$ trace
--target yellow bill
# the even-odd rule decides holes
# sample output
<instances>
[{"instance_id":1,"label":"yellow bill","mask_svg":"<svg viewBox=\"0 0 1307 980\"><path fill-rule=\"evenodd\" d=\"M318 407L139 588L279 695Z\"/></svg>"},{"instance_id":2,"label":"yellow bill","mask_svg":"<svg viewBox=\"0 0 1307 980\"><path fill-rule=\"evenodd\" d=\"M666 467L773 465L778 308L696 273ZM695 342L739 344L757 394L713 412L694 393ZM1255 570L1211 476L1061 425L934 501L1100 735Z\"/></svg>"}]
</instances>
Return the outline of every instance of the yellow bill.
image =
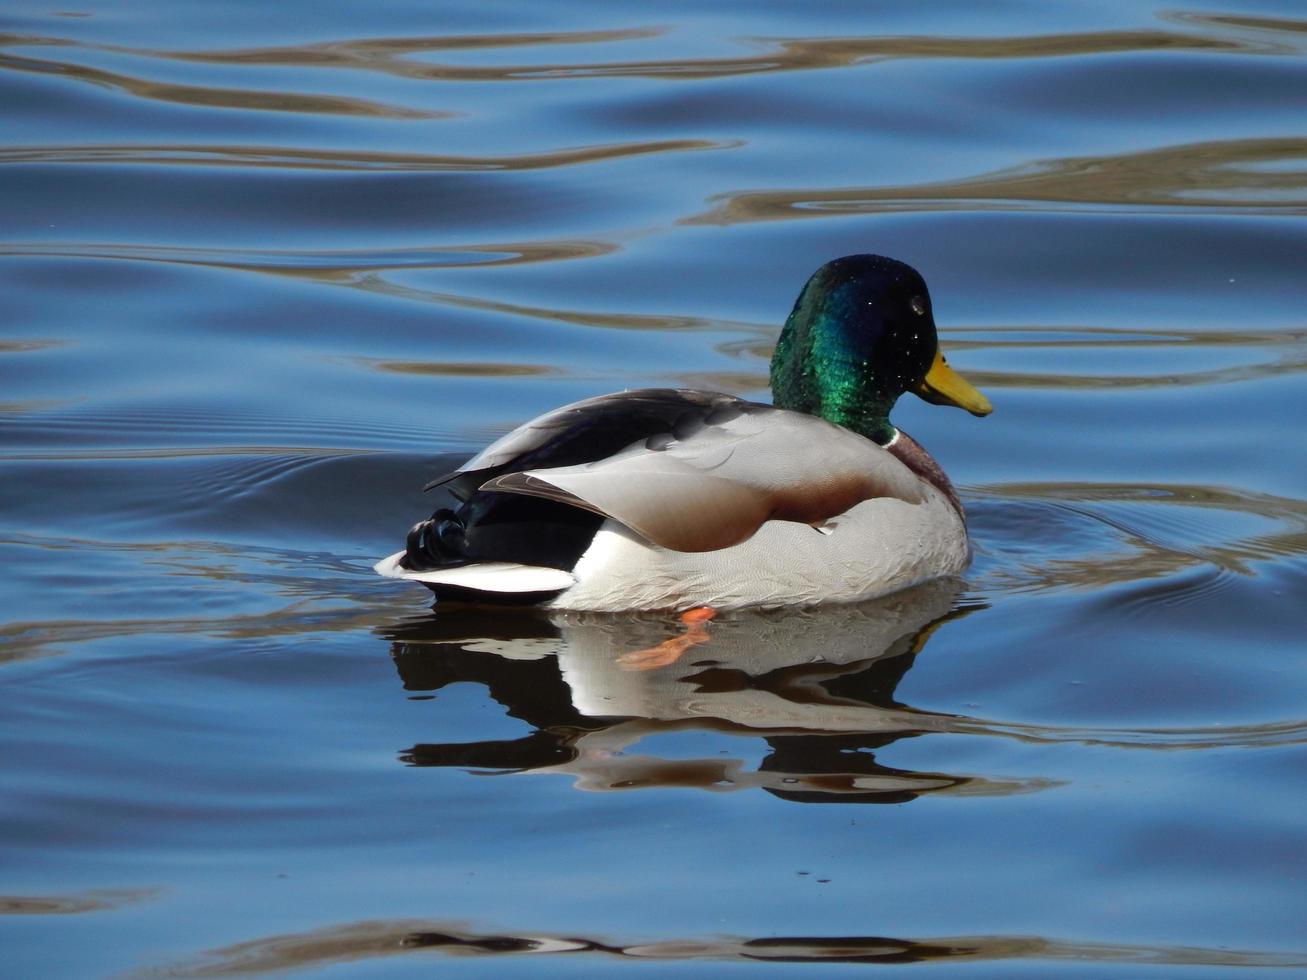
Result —
<instances>
[{"instance_id":1,"label":"yellow bill","mask_svg":"<svg viewBox=\"0 0 1307 980\"><path fill-rule=\"evenodd\" d=\"M992 406L986 397L948 366L941 352L937 350L933 363L921 382L911 390L925 401L933 404L950 405L964 409L976 416L984 416L992 412Z\"/></svg>"}]
</instances>

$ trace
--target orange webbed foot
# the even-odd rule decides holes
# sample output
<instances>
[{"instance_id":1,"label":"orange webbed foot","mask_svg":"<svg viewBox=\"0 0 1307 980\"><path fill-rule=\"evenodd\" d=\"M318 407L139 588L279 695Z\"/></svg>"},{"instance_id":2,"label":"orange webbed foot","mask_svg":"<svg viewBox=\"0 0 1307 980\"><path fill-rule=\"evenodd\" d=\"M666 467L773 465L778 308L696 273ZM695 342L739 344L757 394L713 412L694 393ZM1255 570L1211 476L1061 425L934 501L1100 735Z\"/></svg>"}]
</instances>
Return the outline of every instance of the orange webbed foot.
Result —
<instances>
[{"instance_id":1,"label":"orange webbed foot","mask_svg":"<svg viewBox=\"0 0 1307 980\"><path fill-rule=\"evenodd\" d=\"M625 670L652 670L675 663L686 651L709 640L708 624L718 613L710 607L696 607L681 614L679 620L687 629L681 636L668 639L650 648L629 652L618 657L618 662Z\"/></svg>"}]
</instances>

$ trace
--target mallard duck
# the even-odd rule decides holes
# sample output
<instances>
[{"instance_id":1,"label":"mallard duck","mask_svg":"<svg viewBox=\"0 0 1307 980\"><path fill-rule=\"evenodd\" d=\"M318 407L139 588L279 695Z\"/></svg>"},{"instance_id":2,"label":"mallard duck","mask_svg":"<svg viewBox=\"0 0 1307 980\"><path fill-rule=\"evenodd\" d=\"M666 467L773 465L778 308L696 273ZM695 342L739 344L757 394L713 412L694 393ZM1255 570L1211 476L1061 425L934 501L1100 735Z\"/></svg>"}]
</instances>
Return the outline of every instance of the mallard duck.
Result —
<instances>
[{"instance_id":1,"label":"mallard duck","mask_svg":"<svg viewBox=\"0 0 1307 980\"><path fill-rule=\"evenodd\" d=\"M557 408L509 432L455 471L427 485L446 489L458 503L413 526L404 549L376 563L379 575L422 583L440 596L487 602L530 602L561 610L692 610L850 601L877 596L963 570L971 559L963 509L944 471L922 447L889 421L890 410L904 391L981 416L992 411L987 399L949 367L939 349L929 293L921 276L907 264L879 255L853 255L829 261L807 280L780 335L769 371L774 406L725 394L686 389L644 389L604 395Z\"/></svg>"}]
</instances>

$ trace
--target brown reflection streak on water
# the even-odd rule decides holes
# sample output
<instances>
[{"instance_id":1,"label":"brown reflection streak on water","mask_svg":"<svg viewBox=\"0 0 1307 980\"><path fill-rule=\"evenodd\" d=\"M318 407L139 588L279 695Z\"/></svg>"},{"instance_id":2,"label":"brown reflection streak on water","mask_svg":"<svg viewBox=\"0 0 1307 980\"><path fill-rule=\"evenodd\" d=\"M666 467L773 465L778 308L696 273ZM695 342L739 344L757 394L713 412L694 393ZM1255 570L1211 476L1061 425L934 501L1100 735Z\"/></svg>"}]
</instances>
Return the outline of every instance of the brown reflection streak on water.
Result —
<instances>
[{"instance_id":1,"label":"brown reflection streak on water","mask_svg":"<svg viewBox=\"0 0 1307 980\"><path fill-rule=\"evenodd\" d=\"M1211 141L1101 157L1074 157L1035 161L1024 166L954 181L882 187L811 188L731 192L715 196L720 203L708 212L682 219L682 223L730 225L748 222L946 208L953 210L1048 204L1118 206L1122 207L1256 209L1259 214L1299 214L1307 205L1307 138L1286 137ZM1250 168L1302 159L1303 167L1293 172Z\"/></svg>"},{"instance_id":2,"label":"brown reflection streak on water","mask_svg":"<svg viewBox=\"0 0 1307 980\"><path fill-rule=\"evenodd\" d=\"M0 69L68 78L122 91L143 99L195 106L251 110L376 117L394 119L432 119L446 117L447 113L392 106L351 97L229 88L205 87L153 81L67 62L0 55Z\"/></svg>"},{"instance_id":3,"label":"brown reflection streak on water","mask_svg":"<svg viewBox=\"0 0 1307 980\"><path fill-rule=\"evenodd\" d=\"M684 315L578 311L510 303L478 297L444 293L399 285L376 275L363 275L349 284L366 291L405 299L489 312L502 313L539 320L565 323L577 326L608 328L627 330L714 330L738 332L773 337L777 328L768 325Z\"/></svg>"},{"instance_id":4,"label":"brown reflection streak on water","mask_svg":"<svg viewBox=\"0 0 1307 980\"><path fill-rule=\"evenodd\" d=\"M220 64L243 64L345 68L364 68L390 64L395 56L430 51L491 49L495 48L595 44L652 38L664 33L663 29L646 27L610 30L558 31L553 32L373 38L315 43L296 46L277 46L231 50L189 51L164 51L117 45L84 44L61 38L0 34L0 45L76 46L147 57Z\"/></svg>"},{"instance_id":5,"label":"brown reflection streak on water","mask_svg":"<svg viewBox=\"0 0 1307 980\"><path fill-rule=\"evenodd\" d=\"M1179 23L1206 26L1210 25L1219 28L1244 28L1277 34L1307 34L1307 20L1278 17L1199 13L1187 11L1173 11L1162 15ZM1280 42L1298 47L1302 44L1301 40L1290 38L1279 38Z\"/></svg>"},{"instance_id":6,"label":"brown reflection streak on water","mask_svg":"<svg viewBox=\"0 0 1307 980\"><path fill-rule=\"evenodd\" d=\"M571 166L658 153L685 152L732 148L741 145L737 140L680 139L608 144L499 156L469 156L369 151L358 149L343 151L299 147L180 144L125 144L0 147L0 164L59 163L101 163L145 165L187 165L357 172L473 172L524 171Z\"/></svg>"},{"instance_id":7,"label":"brown reflection streak on water","mask_svg":"<svg viewBox=\"0 0 1307 980\"><path fill-rule=\"evenodd\" d=\"M1170 387L1226 384L1295 374L1307 370L1307 349L1294 356L1286 356L1277 361L1235 366L1183 374L1171 373L1156 375L1122 375L1102 376L1023 372L1005 372L967 369L967 377L981 388L1015 388L1106 389Z\"/></svg>"},{"instance_id":8,"label":"brown reflection streak on water","mask_svg":"<svg viewBox=\"0 0 1307 980\"><path fill-rule=\"evenodd\" d=\"M980 387L1015 388L1110 389L1213 385L1253 381L1298 373L1307 370L1307 331L1296 329L1273 331L1191 331L1166 329L1142 331L1096 327L1028 327L960 328L944 331L948 351L1073 348L1221 348L1242 349L1273 348L1277 357L1273 360L1184 373L1170 371L1161 374L1097 375L968 369L967 376ZM965 339L968 333L1053 336L1057 339Z\"/></svg>"},{"instance_id":9,"label":"brown reflection streak on water","mask_svg":"<svg viewBox=\"0 0 1307 980\"><path fill-rule=\"evenodd\" d=\"M299 636L312 632L348 632L366 628L394 607L383 605L366 606L362 595L349 605L323 608L311 598L298 600L270 613L211 617L183 616L171 618L106 620L10 621L0 628L3 649L0 653L0 666L58 654L96 640L134 636L200 635L243 640ZM179 570L177 574L208 580L233 582L245 577L215 569L194 568L189 571ZM290 591L291 581L288 575L280 591ZM300 583L301 591L309 591L306 583Z\"/></svg>"},{"instance_id":10,"label":"brown reflection streak on water","mask_svg":"<svg viewBox=\"0 0 1307 980\"><path fill-rule=\"evenodd\" d=\"M65 401L46 399L33 399L35 400L8 402L0 402L0 414L7 415L17 415L44 411L69 404Z\"/></svg>"},{"instance_id":11,"label":"brown reflection streak on water","mask_svg":"<svg viewBox=\"0 0 1307 980\"><path fill-rule=\"evenodd\" d=\"M0 354L23 353L45 350L64 345L65 341L52 339L5 339L0 341Z\"/></svg>"},{"instance_id":12,"label":"brown reflection streak on water","mask_svg":"<svg viewBox=\"0 0 1307 980\"><path fill-rule=\"evenodd\" d=\"M445 377L542 377L559 376L562 372L558 369L544 366L515 363L409 361L390 361L365 358L352 358L353 363L374 370L400 374Z\"/></svg>"},{"instance_id":13,"label":"brown reflection streak on water","mask_svg":"<svg viewBox=\"0 0 1307 980\"><path fill-rule=\"evenodd\" d=\"M623 76L673 80L718 78L762 73L840 68L886 59L1009 59L1052 58L1160 50L1177 50L1261 54L1293 53L1293 45L1225 30L1218 21L1200 24L1208 33L1155 30L1100 31L1077 33L997 37L879 36L818 38L743 38L743 42L764 49L758 54L731 57L502 65L485 66L436 63L403 57L430 51L609 42L645 39L663 33L656 28L570 34L504 35L348 40L298 46L206 51L162 51L119 47L109 49L140 56L220 64L365 69L412 79L485 82ZM29 39L26 43L68 43L47 39Z\"/></svg>"},{"instance_id":14,"label":"brown reflection streak on water","mask_svg":"<svg viewBox=\"0 0 1307 980\"><path fill-rule=\"evenodd\" d=\"M231 250L189 247L124 245L104 243L0 243L0 257L42 257L140 262L251 272L350 285L361 276L383 270L461 268L515 265L596 257L616 252L620 246L609 242L560 240L547 242L483 244L392 249L377 252L326 250L295 251L281 250ZM59 342L41 342L50 347ZM41 349L27 345L23 350Z\"/></svg>"},{"instance_id":15,"label":"brown reflection streak on water","mask_svg":"<svg viewBox=\"0 0 1307 980\"><path fill-rule=\"evenodd\" d=\"M13 915L64 915L111 910L153 897L158 893L156 889L105 889L66 895L0 895L0 916Z\"/></svg>"},{"instance_id":16,"label":"brown reflection streak on water","mask_svg":"<svg viewBox=\"0 0 1307 980\"><path fill-rule=\"evenodd\" d=\"M470 931L462 921L395 919L355 922L306 932L275 935L202 953L190 960L138 972L135 976L220 977L329 966L425 952L464 957L569 953L589 953L646 960L680 961L825 963L925 963L935 961L1081 961L1250 968L1307 966L1307 953L1176 946L1081 942L1026 936L981 935L904 938L877 935L686 938L634 944L564 934L483 932Z\"/></svg>"},{"instance_id":17,"label":"brown reflection streak on water","mask_svg":"<svg viewBox=\"0 0 1307 980\"><path fill-rule=\"evenodd\" d=\"M220 263L171 256L174 250L151 250L150 254L130 253L122 248L104 249L98 255L64 252L57 246L23 247L23 254L70 254L85 257L120 258L222 267L327 282L399 299L510 315L577 326L632 330L678 331L701 330L729 331L773 338L776 330L775 326L685 315L582 311L512 303L480 297L439 292L396 283L378 274L379 269L463 266L478 264L466 262L436 263L380 263L354 266L306 267L291 265L260 265L232 261ZM517 246L517 261L548 261L563 258L583 258L618 247L600 243L570 244L576 247ZM481 264L508 264L508 260L496 260Z\"/></svg>"},{"instance_id":18,"label":"brown reflection streak on water","mask_svg":"<svg viewBox=\"0 0 1307 980\"><path fill-rule=\"evenodd\" d=\"M377 69L389 70L397 64L397 56L433 51L450 51L564 45L602 44L651 38L664 33L662 29L646 27L614 30L413 37L377 38L337 41L297 46L258 48L221 51L144 51L137 49L117 49L150 56L207 63Z\"/></svg>"},{"instance_id":19,"label":"brown reflection streak on water","mask_svg":"<svg viewBox=\"0 0 1307 980\"><path fill-rule=\"evenodd\" d=\"M1017 349L1055 348L1218 346L1255 347L1261 346L1294 347L1307 343L1307 330L1196 331L1168 329L1144 330L1095 326L1080 326L996 325L987 327L954 327L941 329L950 350ZM1014 341L997 339L994 334L1013 334L1021 339ZM966 339L966 334L986 334L986 339ZM1037 339L1024 335L1050 335L1058 335L1053 339Z\"/></svg>"}]
</instances>

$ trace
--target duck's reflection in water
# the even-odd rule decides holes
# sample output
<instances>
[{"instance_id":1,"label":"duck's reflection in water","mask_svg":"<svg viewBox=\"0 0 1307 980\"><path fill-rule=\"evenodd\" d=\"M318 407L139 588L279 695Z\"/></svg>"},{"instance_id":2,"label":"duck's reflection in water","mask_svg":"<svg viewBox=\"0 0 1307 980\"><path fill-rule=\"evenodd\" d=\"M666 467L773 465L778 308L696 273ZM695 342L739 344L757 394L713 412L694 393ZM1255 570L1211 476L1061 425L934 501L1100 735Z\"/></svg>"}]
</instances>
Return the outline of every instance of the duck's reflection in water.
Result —
<instances>
[{"instance_id":1,"label":"duck's reflection in water","mask_svg":"<svg viewBox=\"0 0 1307 980\"><path fill-rule=\"evenodd\" d=\"M1006 793L1039 788L1031 784L890 768L878 763L873 752L905 736L949 729L948 717L910 710L893 699L895 689L937 626L983 606L958 602L958 584L938 581L871 602L796 610L746 611L724 615L706 624L683 625L673 616L533 615L529 613L462 609L399 625L388 632L395 663L407 691L436 691L456 682L483 683L493 698L535 729L519 739L413 745L400 759L414 766L448 766L507 772L542 771L571 775L579 789L604 790L675 786L727 791L757 787L785 799L806 802L900 803L929 792ZM676 758L630 752L631 747L654 736L688 729L765 738L769 751L754 771L734 757ZM679 659L663 666L648 666L663 658L631 657L632 652L683 648ZM696 643L675 643L689 631Z\"/></svg>"}]
</instances>

